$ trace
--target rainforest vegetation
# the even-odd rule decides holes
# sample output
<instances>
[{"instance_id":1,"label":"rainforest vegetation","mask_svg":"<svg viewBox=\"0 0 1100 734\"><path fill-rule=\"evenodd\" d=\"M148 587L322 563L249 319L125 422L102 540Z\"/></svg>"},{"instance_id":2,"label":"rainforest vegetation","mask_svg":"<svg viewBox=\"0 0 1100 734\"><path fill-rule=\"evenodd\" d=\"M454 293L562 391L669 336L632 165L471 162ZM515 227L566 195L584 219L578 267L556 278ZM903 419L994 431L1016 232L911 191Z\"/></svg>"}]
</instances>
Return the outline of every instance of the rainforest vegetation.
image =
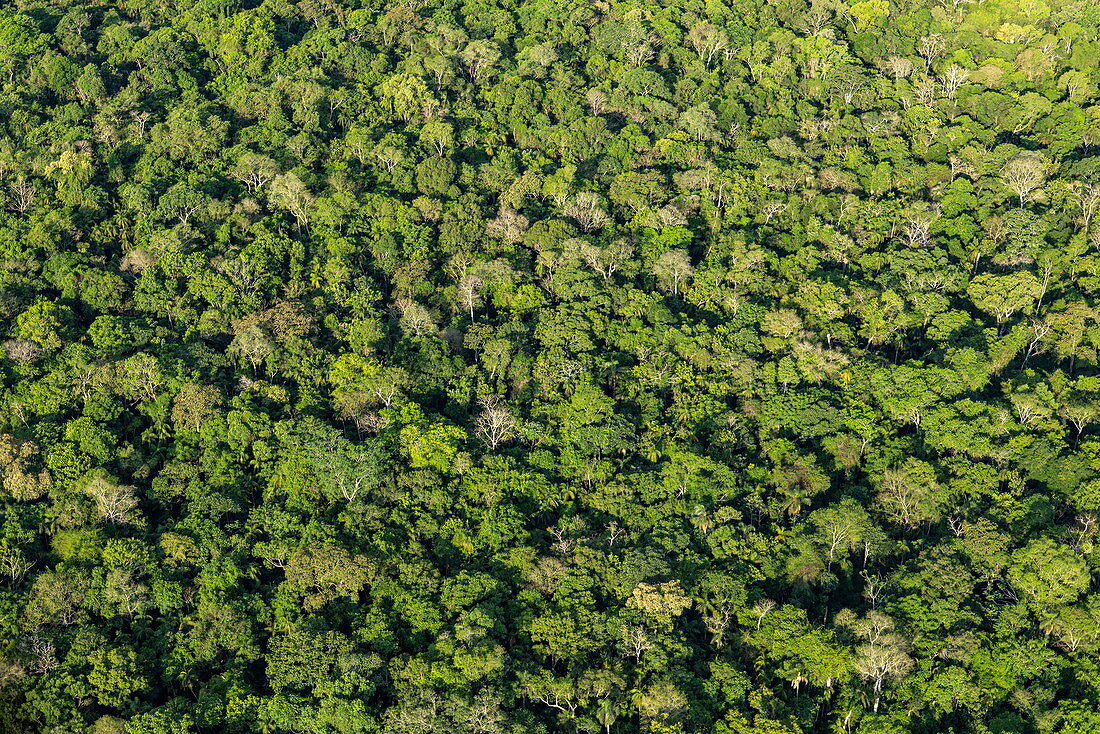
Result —
<instances>
[{"instance_id":1,"label":"rainforest vegetation","mask_svg":"<svg viewBox=\"0 0 1100 734\"><path fill-rule=\"evenodd\" d=\"M1100 728L1100 3L1068 0L3 0L0 4L0 731L10 734L1088 734Z\"/></svg>"}]
</instances>

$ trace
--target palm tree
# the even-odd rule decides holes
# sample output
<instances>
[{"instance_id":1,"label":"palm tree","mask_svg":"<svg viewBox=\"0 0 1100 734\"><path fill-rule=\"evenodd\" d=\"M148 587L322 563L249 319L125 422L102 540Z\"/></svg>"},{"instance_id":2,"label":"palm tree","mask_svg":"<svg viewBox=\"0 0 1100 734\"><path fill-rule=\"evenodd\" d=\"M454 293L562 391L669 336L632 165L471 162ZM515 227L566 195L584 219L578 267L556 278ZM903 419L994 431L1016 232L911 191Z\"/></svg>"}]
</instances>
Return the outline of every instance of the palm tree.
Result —
<instances>
[{"instance_id":1,"label":"palm tree","mask_svg":"<svg viewBox=\"0 0 1100 734\"><path fill-rule=\"evenodd\" d=\"M616 702L610 698L602 698L596 710L595 717L597 722L604 727L606 733L609 734L612 726L618 718L618 706Z\"/></svg>"},{"instance_id":2,"label":"palm tree","mask_svg":"<svg viewBox=\"0 0 1100 734\"><path fill-rule=\"evenodd\" d=\"M693 526L700 530L703 534L707 534L713 527L714 523L713 517L707 513L706 508L702 505L696 505L692 511L690 520Z\"/></svg>"},{"instance_id":3,"label":"palm tree","mask_svg":"<svg viewBox=\"0 0 1100 734\"><path fill-rule=\"evenodd\" d=\"M780 490L780 508L787 516L794 517L800 514L803 507L810 506L814 492L813 492L801 482L795 482L785 487Z\"/></svg>"}]
</instances>

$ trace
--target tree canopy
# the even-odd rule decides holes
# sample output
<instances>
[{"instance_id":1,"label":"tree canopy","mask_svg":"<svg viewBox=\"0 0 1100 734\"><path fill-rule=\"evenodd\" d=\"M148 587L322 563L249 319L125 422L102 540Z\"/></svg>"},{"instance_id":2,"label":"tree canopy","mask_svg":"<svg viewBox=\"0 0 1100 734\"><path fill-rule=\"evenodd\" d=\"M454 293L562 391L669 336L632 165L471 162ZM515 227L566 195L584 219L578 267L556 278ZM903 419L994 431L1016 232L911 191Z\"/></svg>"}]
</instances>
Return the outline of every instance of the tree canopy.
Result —
<instances>
[{"instance_id":1,"label":"tree canopy","mask_svg":"<svg viewBox=\"0 0 1100 734\"><path fill-rule=\"evenodd\" d=\"M0 730L14 734L431 734L759 734L1073 734L1100 730L1100 216L1100 6L1088 0L665 0L415 0L23 0L0 3L0 420Z\"/></svg>"}]
</instances>

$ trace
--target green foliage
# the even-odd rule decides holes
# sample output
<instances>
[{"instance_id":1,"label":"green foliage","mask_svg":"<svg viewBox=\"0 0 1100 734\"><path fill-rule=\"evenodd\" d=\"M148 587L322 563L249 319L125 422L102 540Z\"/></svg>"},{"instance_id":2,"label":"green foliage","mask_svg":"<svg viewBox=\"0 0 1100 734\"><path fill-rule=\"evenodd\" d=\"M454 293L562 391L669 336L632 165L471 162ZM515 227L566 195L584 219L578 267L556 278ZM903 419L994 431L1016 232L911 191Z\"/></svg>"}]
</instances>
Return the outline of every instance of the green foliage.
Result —
<instances>
[{"instance_id":1,"label":"green foliage","mask_svg":"<svg viewBox=\"0 0 1100 734\"><path fill-rule=\"evenodd\" d=\"M1100 462L1100 199L1097 8L1084 0L669 2L172 0L0 2L0 310L8 325L0 361L0 731L117 734L703 732L1093 732L1098 707Z\"/></svg>"}]
</instances>

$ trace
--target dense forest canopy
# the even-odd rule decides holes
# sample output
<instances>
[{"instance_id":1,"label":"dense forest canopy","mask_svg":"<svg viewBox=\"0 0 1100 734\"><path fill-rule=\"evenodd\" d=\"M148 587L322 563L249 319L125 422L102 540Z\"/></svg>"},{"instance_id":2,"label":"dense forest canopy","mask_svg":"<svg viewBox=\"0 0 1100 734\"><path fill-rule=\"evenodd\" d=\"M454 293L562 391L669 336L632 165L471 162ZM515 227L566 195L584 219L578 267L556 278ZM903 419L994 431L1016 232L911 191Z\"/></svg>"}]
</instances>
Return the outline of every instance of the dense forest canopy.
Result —
<instances>
[{"instance_id":1,"label":"dense forest canopy","mask_svg":"<svg viewBox=\"0 0 1100 734\"><path fill-rule=\"evenodd\" d=\"M0 727L11 734L431 734L810 734L1083 734L1100 731L1100 255L1100 5L1090 0L465 0L11 0L0 3L0 399Z\"/></svg>"}]
</instances>

